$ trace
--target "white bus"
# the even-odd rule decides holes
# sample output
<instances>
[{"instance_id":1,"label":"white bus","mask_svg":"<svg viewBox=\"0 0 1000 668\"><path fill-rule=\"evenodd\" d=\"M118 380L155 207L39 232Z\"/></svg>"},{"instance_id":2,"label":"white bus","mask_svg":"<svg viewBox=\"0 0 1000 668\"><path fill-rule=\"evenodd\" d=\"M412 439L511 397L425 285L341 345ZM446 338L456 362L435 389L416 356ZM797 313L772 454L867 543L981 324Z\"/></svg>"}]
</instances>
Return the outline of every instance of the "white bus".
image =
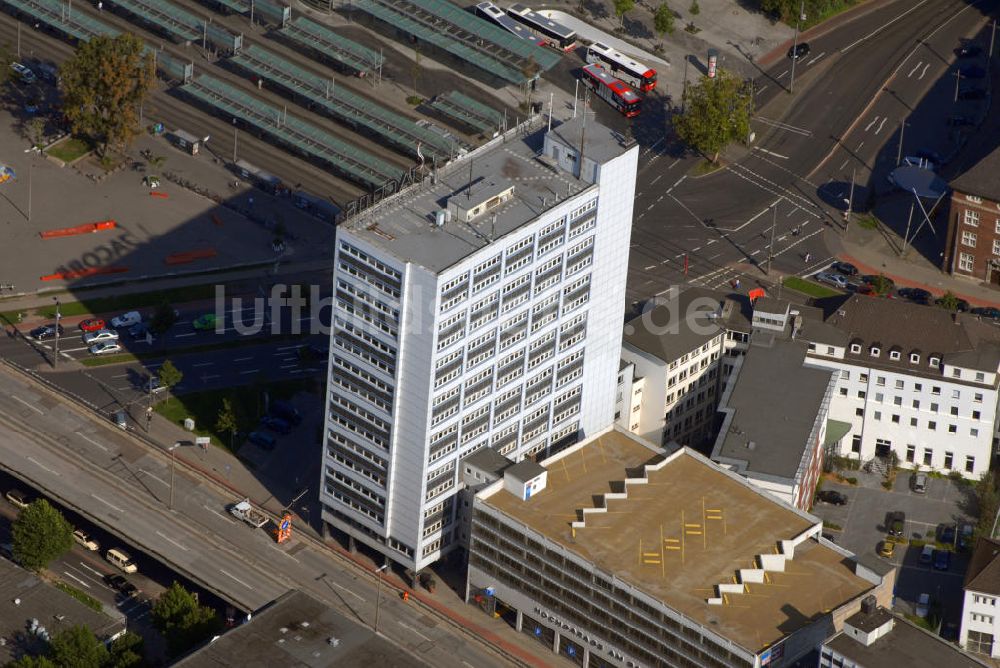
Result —
<instances>
[{"instance_id":1,"label":"white bus","mask_svg":"<svg viewBox=\"0 0 1000 668\"><path fill-rule=\"evenodd\" d=\"M575 48L577 43L577 37L574 31L541 14L537 13L525 5L518 3L511 6L507 9L508 15L545 39L548 45L563 51L569 51Z\"/></svg>"},{"instance_id":2,"label":"white bus","mask_svg":"<svg viewBox=\"0 0 1000 668\"><path fill-rule=\"evenodd\" d=\"M586 59L588 63L600 64L607 69L617 78L644 92L655 89L657 78L656 71L634 60L622 53L599 42L595 42L588 47Z\"/></svg>"}]
</instances>

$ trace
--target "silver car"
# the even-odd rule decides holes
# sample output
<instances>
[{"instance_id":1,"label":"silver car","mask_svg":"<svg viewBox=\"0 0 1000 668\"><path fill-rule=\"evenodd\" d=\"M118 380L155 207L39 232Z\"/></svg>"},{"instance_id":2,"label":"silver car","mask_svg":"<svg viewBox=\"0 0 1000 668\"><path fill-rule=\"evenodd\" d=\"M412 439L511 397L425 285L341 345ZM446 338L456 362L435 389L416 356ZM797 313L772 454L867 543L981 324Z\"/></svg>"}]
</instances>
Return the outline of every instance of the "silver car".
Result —
<instances>
[{"instance_id":1,"label":"silver car","mask_svg":"<svg viewBox=\"0 0 1000 668\"><path fill-rule=\"evenodd\" d=\"M840 274L835 274L827 272L821 272L815 275L815 280L832 285L841 289L846 289L848 285L848 282L846 277Z\"/></svg>"},{"instance_id":2,"label":"silver car","mask_svg":"<svg viewBox=\"0 0 1000 668\"><path fill-rule=\"evenodd\" d=\"M120 338L118 333L108 329L103 329L93 332L88 332L83 335L83 342L89 345L104 341L116 341Z\"/></svg>"}]
</instances>

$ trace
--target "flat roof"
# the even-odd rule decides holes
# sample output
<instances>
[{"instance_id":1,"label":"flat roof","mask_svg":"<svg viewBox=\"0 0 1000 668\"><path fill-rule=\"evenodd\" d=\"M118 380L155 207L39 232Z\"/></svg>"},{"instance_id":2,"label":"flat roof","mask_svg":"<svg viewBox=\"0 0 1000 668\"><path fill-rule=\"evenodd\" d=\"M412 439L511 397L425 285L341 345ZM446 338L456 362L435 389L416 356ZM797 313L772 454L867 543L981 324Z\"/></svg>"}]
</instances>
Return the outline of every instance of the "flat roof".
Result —
<instances>
[{"instance_id":1,"label":"flat roof","mask_svg":"<svg viewBox=\"0 0 1000 668\"><path fill-rule=\"evenodd\" d=\"M12 640L26 632L32 619L37 619L51 637L75 625L84 625L93 631L98 638L105 639L124 629L124 616L114 618L90 608L66 593L42 581L38 577L7 560L0 558L0 591L3 595L0 599L0 637L8 639L7 645L0 645L0 666L17 659L15 652L21 652L23 645Z\"/></svg>"},{"instance_id":2,"label":"flat roof","mask_svg":"<svg viewBox=\"0 0 1000 668\"><path fill-rule=\"evenodd\" d=\"M806 343L766 337L754 337L735 378L735 385L726 405L720 405L720 409L732 409L732 418L726 433L720 435L720 442L711 457L745 462L748 473L762 473L794 479L810 444L809 439L831 379L831 370L802 366L806 356Z\"/></svg>"},{"instance_id":3,"label":"flat roof","mask_svg":"<svg viewBox=\"0 0 1000 668\"><path fill-rule=\"evenodd\" d=\"M440 272L535 219L558 204L596 185L576 178L572 173L551 167L535 158L543 151L545 126L526 136L511 131L499 138L437 170L437 174L365 210L340 225L365 241L385 251L403 262L412 262L434 272ZM493 210L467 223L454 218L440 227L435 226L435 212L446 209L448 199L456 195L464 196L471 184L472 197L481 198L476 189L489 190L501 180L514 186L513 197ZM587 128L587 155L592 157L592 145L608 145L616 135L609 129L591 120ZM620 155L627 150L626 145L615 140Z\"/></svg>"},{"instance_id":4,"label":"flat roof","mask_svg":"<svg viewBox=\"0 0 1000 668\"><path fill-rule=\"evenodd\" d=\"M841 633L825 644L833 650L867 668L898 668L903 665L909 668L943 668L982 668L986 664L963 652L954 645L935 635L921 629L899 616L895 616L894 628L867 647L851 637Z\"/></svg>"},{"instance_id":5,"label":"flat roof","mask_svg":"<svg viewBox=\"0 0 1000 668\"><path fill-rule=\"evenodd\" d=\"M580 509L594 507L596 495L624 489L623 479L645 463L664 460L649 444L615 429L545 462L548 472L547 487L524 503L503 489L479 496L482 501L633 585L672 608L755 653L804 626L825 613L873 588L871 583L855 575L850 560L841 553L811 540L802 541L783 573L769 573L770 584L747 584L747 595L728 595L726 605L709 605L706 600L716 596L715 585L731 582L737 569L751 567L757 554L773 554L778 541L792 538L819 523L818 519L780 502L685 447L660 468L649 473L648 484L627 486L627 499L608 501L608 512L587 514L585 527L572 530L570 523L583 517ZM684 525L704 525L701 535L683 534Z\"/></svg>"},{"instance_id":6,"label":"flat roof","mask_svg":"<svg viewBox=\"0 0 1000 668\"><path fill-rule=\"evenodd\" d=\"M415 655L402 649L310 596L298 590L290 590L255 614L250 621L225 633L213 642L202 647L173 665L188 668L216 668L220 666L296 666L304 668L316 668L366 666L401 666L430 667Z\"/></svg>"},{"instance_id":7,"label":"flat roof","mask_svg":"<svg viewBox=\"0 0 1000 668\"><path fill-rule=\"evenodd\" d=\"M673 361L713 339L725 333L724 323L720 318L726 297L720 293L701 287L690 287L678 293L672 292L655 300L643 313L626 323L623 336L623 343L665 362Z\"/></svg>"}]
</instances>

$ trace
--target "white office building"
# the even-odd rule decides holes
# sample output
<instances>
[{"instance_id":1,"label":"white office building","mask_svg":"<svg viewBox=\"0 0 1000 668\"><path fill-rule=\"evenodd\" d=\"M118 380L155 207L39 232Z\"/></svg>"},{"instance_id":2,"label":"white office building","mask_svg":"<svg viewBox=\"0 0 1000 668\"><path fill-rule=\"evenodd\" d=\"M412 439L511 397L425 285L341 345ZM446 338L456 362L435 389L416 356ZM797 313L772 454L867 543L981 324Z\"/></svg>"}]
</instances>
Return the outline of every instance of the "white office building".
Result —
<instances>
[{"instance_id":1,"label":"white office building","mask_svg":"<svg viewBox=\"0 0 1000 668\"><path fill-rule=\"evenodd\" d=\"M613 424L638 149L624 138L590 119L585 129L582 118L532 133L520 128L496 139L429 178L350 219L337 230L333 315L325 444L321 488L324 522L416 572L458 543L456 495L462 483L459 461L486 446L514 461L548 454Z\"/></svg>"},{"instance_id":2,"label":"white office building","mask_svg":"<svg viewBox=\"0 0 1000 668\"><path fill-rule=\"evenodd\" d=\"M1000 607L997 602L1000 597L1000 541L988 538L980 538L975 546L965 577L963 588L964 595L959 640L959 645L968 651L989 656L994 659L1000 658Z\"/></svg>"}]
</instances>

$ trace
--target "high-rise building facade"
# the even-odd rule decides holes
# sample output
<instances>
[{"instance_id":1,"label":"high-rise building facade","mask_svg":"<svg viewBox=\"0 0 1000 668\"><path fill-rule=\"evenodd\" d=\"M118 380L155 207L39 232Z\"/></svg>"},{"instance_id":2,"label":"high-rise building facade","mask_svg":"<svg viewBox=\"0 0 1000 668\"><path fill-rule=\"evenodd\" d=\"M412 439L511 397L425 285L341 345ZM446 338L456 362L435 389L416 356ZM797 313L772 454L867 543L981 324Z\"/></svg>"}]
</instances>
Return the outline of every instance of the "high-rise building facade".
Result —
<instances>
[{"instance_id":1,"label":"high-rise building facade","mask_svg":"<svg viewBox=\"0 0 1000 668\"><path fill-rule=\"evenodd\" d=\"M486 446L513 460L545 455L612 424L638 149L615 132L581 117L546 131L520 128L498 138L417 184L340 225L336 239L333 317L321 496L324 522L416 572L456 545L456 498L461 482L459 460Z\"/></svg>"}]
</instances>

